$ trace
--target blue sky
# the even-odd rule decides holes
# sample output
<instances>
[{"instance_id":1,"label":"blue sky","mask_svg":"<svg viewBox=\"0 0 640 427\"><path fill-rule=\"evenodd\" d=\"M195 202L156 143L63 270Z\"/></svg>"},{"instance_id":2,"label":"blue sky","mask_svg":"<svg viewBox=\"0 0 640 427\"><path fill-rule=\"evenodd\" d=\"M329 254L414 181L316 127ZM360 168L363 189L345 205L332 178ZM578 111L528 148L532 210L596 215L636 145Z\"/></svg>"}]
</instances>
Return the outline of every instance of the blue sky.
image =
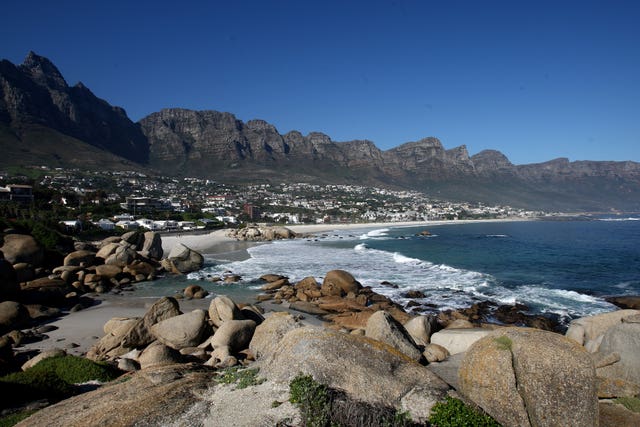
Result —
<instances>
[{"instance_id":1,"label":"blue sky","mask_svg":"<svg viewBox=\"0 0 640 427\"><path fill-rule=\"evenodd\" d=\"M486 149L499 149L517 164L540 162L563 156L575 160L640 160L640 2L636 1L303 1L101 1L11 1L2 6L3 24L0 28L0 57L20 64L30 49L54 61L70 85L82 80L96 95L126 109L133 121L166 107L228 111L245 121L255 118L267 119L282 133L292 130L325 132L335 141L370 139L383 150L431 135L439 138L447 149L466 144L471 155Z\"/></svg>"}]
</instances>

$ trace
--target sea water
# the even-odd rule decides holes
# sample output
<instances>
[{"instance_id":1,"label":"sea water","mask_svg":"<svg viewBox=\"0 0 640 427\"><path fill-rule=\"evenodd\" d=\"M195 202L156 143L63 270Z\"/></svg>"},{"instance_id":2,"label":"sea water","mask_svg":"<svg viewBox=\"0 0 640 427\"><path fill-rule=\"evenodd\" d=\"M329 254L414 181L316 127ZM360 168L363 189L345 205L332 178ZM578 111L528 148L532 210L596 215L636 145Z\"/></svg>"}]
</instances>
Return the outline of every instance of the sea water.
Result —
<instances>
[{"instance_id":1,"label":"sea water","mask_svg":"<svg viewBox=\"0 0 640 427\"><path fill-rule=\"evenodd\" d=\"M410 301L405 292L418 289L425 297L413 300L437 310L464 308L476 302L488 300L500 304L524 303L534 313L559 315L563 321L616 309L603 298L613 295L640 295L640 218L605 218L589 221L546 221L494 222L413 227L394 227L320 233L314 237L263 244L249 249L250 258L238 261L218 256L207 257L205 268L184 278L153 282L146 290L147 294L157 296L168 294L168 290L182 288L189 284L199 284L213 294L225 294L241 299L251 298L260 293L260 276L268 273L286 275L292 283L311 275L320 282L327 271L337 269L348 270L359 282L405 306ZM220 285L207 280L213 276L223 276L230 272L241 275L242 282L232 285ZM430 234L426 236L419 234L426 229ZM391 287L381 282L388 282L398 287Z\"/></svg>"}]
</instances>

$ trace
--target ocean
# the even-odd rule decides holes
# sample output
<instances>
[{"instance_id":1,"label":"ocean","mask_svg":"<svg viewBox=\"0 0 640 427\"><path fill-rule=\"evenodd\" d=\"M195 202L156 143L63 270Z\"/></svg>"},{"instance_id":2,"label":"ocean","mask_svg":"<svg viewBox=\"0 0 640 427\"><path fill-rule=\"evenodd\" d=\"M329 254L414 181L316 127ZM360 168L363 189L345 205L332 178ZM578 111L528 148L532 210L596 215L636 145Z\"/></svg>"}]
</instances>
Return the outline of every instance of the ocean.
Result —
<instances>
[{"instance_id":1,"label":"ocean","mask_svg":"<svg viewBox=\"0 0 640 427\"><path fill-rule=\"evenodd\" d=\"M251 258L243 260L225 259L224 254L206 257L205 269L182 278L168 278L143 285L140 294L154 297L172 294L190 284L199 284L213 294L225 294L241 301L250 302L260 291L259 276L269 273L285 275L293 282L312 275L320 282L327 271L337 269L348 270L359 282L405 306L410 300L405 293L410 290L420 291L425 297L412 300L429 306L434 311L467 307L476 302L489 300L501 304L525 304L531 313L557 315L564 324L574 318L612 310L616 308L605 300L606 295L640 295L640 217L627 217L580 221L526 221L494 222L412 227L373 228L320 233L313 237L258 245L248 249ZM222 276L230 272L241 275L243 279L239 284L219 285L206 280L212 276ZM381 282L393 283L397 288L386 286ZM428 236L419 235L424 230L430 232Z\"/></svg>"}]
</instances>

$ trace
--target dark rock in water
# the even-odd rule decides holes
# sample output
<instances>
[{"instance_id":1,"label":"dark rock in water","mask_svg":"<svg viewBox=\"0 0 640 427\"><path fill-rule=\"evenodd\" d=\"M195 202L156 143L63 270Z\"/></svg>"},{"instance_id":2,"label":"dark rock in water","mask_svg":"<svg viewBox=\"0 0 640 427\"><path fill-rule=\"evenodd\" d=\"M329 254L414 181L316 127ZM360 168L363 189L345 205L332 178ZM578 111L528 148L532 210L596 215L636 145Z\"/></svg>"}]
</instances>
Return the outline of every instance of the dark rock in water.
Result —
<instances>
[{"instance_id":1,"label":"dark rock in water","mask_svg":"<svg viewBox=\"0 0 640 427\"><path fill-rule=\"evenodd\" d=\"M424 293L418 290L410 290L403 294L403 297L408 298L416 299L425 298L426 296Z\"/></svg>"},{"instance_id":2,"label":"dark rock in water","mask_svg":"<svg viewBox=\"0 0 640 427\"><path fill-rule=\"evenodd\" d=\"M605 298L605 300L621 308L626 309L640 309L640 296L614 296Z\"/></svg>"},{"instance_id":3,"label":"dark rock in water","mask_svg":"<svg viewBox=\"0 0 640 427\"><path fill-rule=\"evenodd\" d=\"M380 285L393 288L394 289L398 289L399 286L396 284L386 281L382 281L380 284Z\"/></svg>"}]
</instances>

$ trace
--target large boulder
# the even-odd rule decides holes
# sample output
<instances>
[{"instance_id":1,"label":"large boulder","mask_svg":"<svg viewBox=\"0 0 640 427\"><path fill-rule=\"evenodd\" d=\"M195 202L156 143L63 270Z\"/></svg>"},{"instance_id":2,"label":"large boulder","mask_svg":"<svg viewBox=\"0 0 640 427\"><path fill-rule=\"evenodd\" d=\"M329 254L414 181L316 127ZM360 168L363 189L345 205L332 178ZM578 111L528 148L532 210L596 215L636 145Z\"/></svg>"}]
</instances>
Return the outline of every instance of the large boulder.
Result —
<instances>
[{"instance_id":1,"label":"large boulder","mask_svg":"<svg viewBox=\"0 0 640 427\"><path fill-rule=\"evenodd\" d=\"M491 333L491 330L482 328L460 329L452 328L442 330L431 335L430 340L431 343L437 344L447 349L447 350L451 355L465 352L470 348L472 344Z\"/></svg>"},{"instance_id":2,"label":"large boulder","mask_svg":"<svg viewBox=\"0 0 640 427\"><path fill-rule=\"evenodd\" d=\"M150 330L153 325L161 321L177 316L181 314L178 301L174 298L170 297L163 297L156 301L147 311L143 317L134 324L123 338L123 346L130 348L140 348L146 346L156 339Z\"/></svg>"},{"instance_id":3,"label":"large boulder","mask_svg":"<svg viewBox=\"0 0 640 427\"><path fill-rule=\"evenodd\" d=\"M138 255L136 251L132 248L128 246L119 245L112 254L107 257L104 264L115 265L123 267L132 263L137 259Z\"/></svg>"},{"instance_id":4,"label":"large boulder","mask_svg":"<svg viewBox=\"0 0 640 427\"><path fill-rule=\"evenodd\" d=\"M248 348L254 332L256 328L256 323L252 320L230 320L223 323L216 331L211 339L210 343L214 349L221 347L228 347L230 352L235 353Z\"/></svg>"},{"instance_id":5,"label":"large boulder","mask_svg":"<svg viewBox=\"0 0 640 427\"><path fill-rule=\"evenodd\" d=\"M37 242L31 235L13 234L4 235L4 244L0 249L3 253L6 260L12 264L21 263L21 262L30 264L35 266L39 266L42 264L44 257L44 251Z\"/></svg>"},{"instance_id":6,"label":"large boulder","mask_svg":"<svg viewBox=\"0 0 640 427\"><path fill-rule=\"evenodd\" d=\"M204 257L198 252L189 248L181 243L177 243L171 250L167 258L163 260L163 266L169 271L180 274L186 274L190 272L196 271L201 269L204 263Z\"/></svg>"},{"instance_id":7,"label":"large boulder","mask_svg":"<svg viewBox=\"0 0 640 427\"><path fill-rule=\"evenodd\" d=\"M285 312L273 312L259 325L256 328L250 343L249 348L257 358L264 357L270 355L277 350L279 342L284 335L291 330L302 327L302 324L293 316L289 313Z\"/></svg>"},{"instance_id":8,"label":"large boulder","mask_svg":"<svg viewBox=\"0 0 640 427\"><path fill-rule=\"evenodd\" d=\"M103 426L133 426L186 425L185 415L195 406L200 407L199 420L206 416L201 411L208 406L204 393L211 385L211 373L209 368L189 364L167 365L159 364L127 376L128 381L115 381L100 387L95 390L75 396L45 408L18 424L24 426L73 427L105 425Z\"/></svg>"},{"instance_id":9,"label":"large boulder","mask_svg":"<svg viewBox=\"0 0 640 427\"><path fill-rule=\"evenodd\" d=\"M87 352L86 357L91 360L98 361L113 359L127 353L131 348L126 346L124 343L125 338L134 325L138 323L139 319L135 318L112 318L105 324L103 328L105 335L96 342Z\"/></svg>"},{"instance_id":10,"label":"large boulder","mask_svg":"<svg viewBox=\"0 0 640 427\"><path fill-rule=\"evenodd\" d=\"M205 332L209 329L206 320L206 312L201 309L197 309L190 312L163 320L151 326L150 331L160 342L174 349L179 350L183 348L192 347L196 346L202 342Z\"/></svg>"},{"instance_id":11,"label":"large boulder","mask_svg":"<svg viewBox=\"0 0 640 427\"><path fill-rule=\"evenodd\" d=\"M459 392L480 406L490 415L503 425L516 426L598 426L598 409L597 386L594 363L588 353L576 343L556 333L528 328L504 328L495 331L472 345L465 355L458 372Z\"/></svg>"},{"instance_id":12,"label":"large boulder","mask_svg":"<svg viewBox=\"0 0 640 427\"><path fill-rule=\"evenodd\" d=\"M634 315L640 314L640 310L624 309L581 318L573 320L570 324L565 335L569 338L586 347L591 352L597 351L599 341L606 331L612 327L621 324L624 318Z\"/></svg>"},{"instance_id":13,"label":"large boulder","mask_svg":"<svg viewBox=\"0 0 640 427\"><path fill-rule=\"evenodd\" d=\"M114 278L122 274L122 268L116 265L103 265L105 264L96 266L96 273L102 277L109 279Z\"/></svg>"},{"instance_id":14,"label":"large boulder","mask_svg":"<svg viewBox=\"0 0 640 427\"><path fill-rule=\"evenodd\" d=\"M435 402L443 399L449 389L448 385L427 369L387 344L366 337L343 333L320 328L303 327L294 329L285 334L274 352L258 362L261 369L260 374L279 384L287 384L299 374L310 375L317 381L330 387L342 390L355 399L375 405L400 407L402 399L410 393L420 390L424 409L427 413Z\"/></svg>"},{"instance_id":15,"label":"large boulder","mask_svg":"<svg viewBox=\"0 0 640 427\"><path fill-rule=\"evenodd\" d=\"M349 273L343 270L333 270L326 273L323 281L322 288L328 291L337 288L341 290L344 295L348 294L350 292L357 293L362 287L360 283L356 281L354 277Z\"/></svg>"},{"instance_id":16,"label":"large boulder","mask_svg":"<svg viewBox=\"0 0 640 427\"><path fill-rule=\"evenodd\" d=\"M13 301L0 302L0 335L15 329L21 329L27 326L31 319L28 310L20 303Z\"/></svg>"},{"instance_id":17,"label":"large boulder","mask_svg":"<svg viewBox=\"0 0 640 427\"><path fill-rule=\"evenodd\" d=\"M169 365L181 362L182 358L181 354L175 349L165 345L159 341L155 341L145 348L140 355L138 359L141 369L163 365Z\"/></svg>"},{"instance_id":18,"label":"large boulder","mask_svg":"<svg viewBox=\"0 0 640 427\"><path fill-rule=\"evenodd\" d=\"M244 316L239 308L232 299L224 295L219 295L210 302L208 313L210 319L214 326L219 327L226 321L231 320L243 320Z\"/></svg>"},{"instance_id":19,"label":"large boulder","mask_svg":"<svg viewBox=\"0 0 640 427\"><path fill-rule=\"evenodd\" d=\"M108 259L121 245L119 243L111 242L112 243L107 243L102 246L98 251L95 256L104 260Z\"/></svg>"},{"instance_id":20,"label":"large boulder","mask_svg":"<svg viewBox=\"0 0 640 427\"><path fill-rule=\"evenodd\" d=\"M95 260L96 254L95 252L87 250L80 250L69 253L64 259L64 266L79 266L83 265L88 266L93 265Z\"/></svg>"},{"instance_id":21,"label":"large boulder","mask_svg":"<svg viewBox=\"0 0 640 427\"><path fill-rule=\"evenodd\" d=\"M365 336L369 338L383 342L389 345L415 361L419 361L422 357L422 351L417 346L414 341L402 325L389 314L383 311L377 311L371 315L367 323L365 331Z\"/></svg>"},{"instance_id":22,"label":"large boulder","mask_svg":"<svg viewBox=\"0 0 640 427\"><path fill-rule=\"evenodd\" d=\"M610 379L620 379L640 385L640 323L631 323L625 322L612 327L605 332L598 353L603 356L612 355L617 355L615 362L599 368L597 370L598 375Z\"/></svg>"},{"instance_id":23,"label":"large boulder","mask_svg":"<svg viewBox=\"0 0 640 427\"><path fill-rule=\"evenodd\" d=\"M411 319L403 325L405 329L413 339L417 345L425 346L430 343L430 338L435 320L433 316L420 315Z\"/></svg>"},{"instance_id":24,"label":"large boulder","mask_svg":"<svg viewBox=\"0 0 640 427\"><path fill-rule=\"evenodd\" d=\"M141 253L143 256L157 260L161 259L163 255L163 251L161 237L158 233L151 231L144 233L144 241L142 247Z\"/></svg>"}]
</instances>

